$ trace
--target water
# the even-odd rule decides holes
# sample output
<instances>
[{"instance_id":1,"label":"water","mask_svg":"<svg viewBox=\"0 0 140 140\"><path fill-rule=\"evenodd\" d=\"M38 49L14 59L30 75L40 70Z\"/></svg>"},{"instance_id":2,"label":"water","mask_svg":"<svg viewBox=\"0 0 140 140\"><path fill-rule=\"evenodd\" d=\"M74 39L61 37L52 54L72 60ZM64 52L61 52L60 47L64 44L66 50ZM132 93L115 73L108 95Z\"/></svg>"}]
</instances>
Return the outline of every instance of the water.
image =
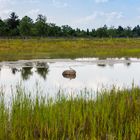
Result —
<instances>
[{"instance_id":1,"label":"water","mask_svg":"<svg viewBox=\"0 0 140 140\"><path fill-rule=\"evenodd\" d=\"M39 60L30 61L6 62L0 63L0 87L2 87L5 92L7 96L11 95L11 89L15 90L15 86L19 85L19 83L26 88L24 89L33 93L37 92L36 85L40 91L41 90L43 94L52 96L56 94L60 89L67 93L74 94L74 92L80 92L81 90L85 90L86 87L89 90L97 91L97 89L104 87L109 88L113 85L120 87L131 87L133 82L137 85L140 85L140 59L114 59L100 60L92 58L93 59L87 59L65 60ZM63 77L62 73L66 70L68 70L71 68L76 71L76 76L71 76Z\"/></svg>"}]
</instances>

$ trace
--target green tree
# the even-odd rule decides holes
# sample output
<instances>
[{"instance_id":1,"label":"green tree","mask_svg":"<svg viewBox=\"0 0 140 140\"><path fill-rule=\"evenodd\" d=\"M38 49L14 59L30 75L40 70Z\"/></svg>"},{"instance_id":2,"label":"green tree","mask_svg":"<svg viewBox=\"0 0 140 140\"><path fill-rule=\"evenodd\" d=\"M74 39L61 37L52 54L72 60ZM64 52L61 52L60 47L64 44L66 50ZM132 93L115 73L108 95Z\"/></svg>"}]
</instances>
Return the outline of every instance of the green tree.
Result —
<instances>
[{"instance_id":1,"label":"green tree","mask_svg":"<svg viewBox=\"0 0 140 140\"><path fill-rule=\"evenodd\" d=\"M57 37L61 37L62 36L62 32L61 27L54 25L56 24L50 23L47 25L48 31L48 36L49 36L53 37L51 36Z\"/></svg>"},{"instance_id":2,"label":"green tree","mask_svg":"<svg viewBox=\"0 0 140 140\"><path fill-rule=\"evenodd\" d=\"M92 29L90 33L90 36L95 37L96 37L96 30L94 29Z\"/></svg>"},{"instance_id":3,"label":"green tree","mask_svg":"<svg viewBox=\"0 0 140 140\"><path fill-rule=\"evenodd\" d=\"M133 31L133 36L136 37L140 37L140 26L138 25L136 27L135 26L133 30L132 33Z\"/></svg>"},{"instance_id":4,"label":"green tree","mask_svg":"<svg viewBox=\"0 0 140 140\"><path fill-rule=\"evenodd\" d=\"M100 38L104 37L108 37L108 31L107 33L108 29L106 25L103 26L105 27L98 28L96 31L97 37L101 37Z\"/></svg>"},{"instance_id":5,"label":"green tree","mask_svg":"<svg viewBox=\"0 0 140 140\"><path fill-rule=\"evenodd\" d=\"M19 35L19 29L18 31L19 22L20 22L18 18L18 17L15 12L12 12L10 15L10 16L6 21L9 31L9 35L11 36L15 36Z\"/></svg>"},{"instance_id":6,"label":"green tree","mask_svg":"<svg viewBox=\"0 0 140 140\"><path fill-rule=\"evenodd\" d=\"M73 31L73 30L70 26L66 25L63 25L61 28L63 35L63 36L67 37L72 35Z\"/></svg>"},{"instance_id":7,"label":"green tree","mask_svg":"<svg viewBox=\"0 0 140 140\"><path fill-rule=\"evenodd\" d=\"M23 17L20 23L19 29L20 31L20 35L25 37L26 36L31 36L32 34L33 25L33 21L30 17L26 16L24 17Z\"/></svg>"},{"instance_id":8,"label":"green tree","mask_svg":"<svg viewBox=\"0 0 140 140\"><path fill-rule=\"evenodd\" d=\"M125 37L124 32L124 28L122 26L118 26L117 33L117 37Z\"/></svg>"},{"instance_id":9,"label":"green tree","mask_svg":"<svg viewBox=\"0 0 140 140\"><path fill-rule=\"evenodd\" d=\"M78 27L75 32L76 36L76 37L80 37L81 35L81 31Z\"/></svg>"},{"instance_id":10,"label":"green tree","mask_svg":"<svg viewBox=\"0 0 140 140\"><path fill-rule=\"evenodd\" d=\"M117 32L116 28L114 28L113 26L109 28L107 32L108 32L108 36L111 38L117 37Z\"/></svg>"},{"instance_id":11,"label":"green tree","mask_svg":"<svg viewBox=\"0 0 140 140\"><path fill-rule=\"evenodd\" d=\"M88 28L87 31L87 36L90 36L90 32Z\"/></svg>"},{"instance_id":12,"label":"green tree","mask_svg":"<svg viewBox=\"0 0 140 140\"><path fill-rule=\"evenodd\" d=\"M47 22L46 24L47 18L46 17L40 14L40 16L39 14L36 20L35 27L37 35L38 36L43 36L48 35L47 26Z\"/></svg>"},{"instance_id":13,"label":"green tree","mask_svg":"<svg viewBox=\"0 0 140 140\"><path fill-rule=\"evenodd\" d=\"M56 25L52 23L49 23L48 26L48 35L52 37L53 36L57 36L56 29Z\"/></svg>"},{"instance_id":14,"label":"green tree","mask_svg":"<svg viewBox=\"0 0 140 140\"><path fill-rule=\"evenodd\" d=\"M128 27L124 28L124 31L125 37L133 37L132 32L132 31L131 27L127 26Z\"/></svg>"},{"instance_id":15,"label":"green tree","mask_svg":"<svg viewBox=\"0 0 140 140\"><path fill-rule=\"evenodd\" d=\"M3 22L0 18L0 36L2 36L6 35L5 32L6 34L5 30L6 32L6 26L5 22Z\"/></svg>"}]
</instances>

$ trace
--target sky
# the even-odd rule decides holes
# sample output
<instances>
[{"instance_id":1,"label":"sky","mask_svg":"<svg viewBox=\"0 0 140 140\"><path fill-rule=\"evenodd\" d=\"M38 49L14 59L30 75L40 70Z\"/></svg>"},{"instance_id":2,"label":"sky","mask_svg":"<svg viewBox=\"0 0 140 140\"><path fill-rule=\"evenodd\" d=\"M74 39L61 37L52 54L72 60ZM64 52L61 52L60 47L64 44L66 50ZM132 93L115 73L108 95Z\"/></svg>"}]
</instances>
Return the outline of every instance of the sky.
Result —
<instances>
[{"instance_id":1,"label":"sky","mask_svg":"<svg viewBox=\"0 0 140 140\"><path fill-rule=\"evenodd\" d=\"M21 18L26 15L30 16L31 18L35 20L38 14L42 14L46 16L48 22L55 23L60 26L63 25L69 25L75 28L87 29L87 28L91 29L101 27L105 25L105 24L110 27L113 26L118 27L116 26L120 25L124 27L129 26L133 27L136 25L140 24L140 0L0 0L0 17L3 19L8 18L10 13L13 11Z\"/></svg>"}]
</instances>

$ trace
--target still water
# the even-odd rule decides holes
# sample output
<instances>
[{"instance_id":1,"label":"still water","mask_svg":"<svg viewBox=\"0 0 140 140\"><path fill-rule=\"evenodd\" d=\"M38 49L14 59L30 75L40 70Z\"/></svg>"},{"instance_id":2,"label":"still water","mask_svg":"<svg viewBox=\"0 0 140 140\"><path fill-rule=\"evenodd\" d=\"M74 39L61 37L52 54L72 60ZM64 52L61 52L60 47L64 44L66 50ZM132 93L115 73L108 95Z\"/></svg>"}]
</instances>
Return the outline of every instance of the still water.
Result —
<instances>
[{"instance_id":1,"label":"still water","mask_svg":"<svg viewBox=\"0 0 140 140\"><path fill-rule=\"evenodd\" d=\"M15 86L20 84L28 91L35 93L37 88L42 91L43 94L47 94L52 95L56 94L60 89L69 93L79 92L85 89L96 91L98 89L104 87L108 88L114 85L118 87L131 87L133 82L137 85L140 85L140 60L132 58L128 59L110 59L102 60L91 58L93 59L87 59L65 60L37 60L29 61L7 62L0 62L0 86L5 92L7 96L11 94L11 89L15 90ZM61 74L66 70L70 69L74 69L76 72L76 76L67 76L65 77Z\"/></svg>"}]
</instances>

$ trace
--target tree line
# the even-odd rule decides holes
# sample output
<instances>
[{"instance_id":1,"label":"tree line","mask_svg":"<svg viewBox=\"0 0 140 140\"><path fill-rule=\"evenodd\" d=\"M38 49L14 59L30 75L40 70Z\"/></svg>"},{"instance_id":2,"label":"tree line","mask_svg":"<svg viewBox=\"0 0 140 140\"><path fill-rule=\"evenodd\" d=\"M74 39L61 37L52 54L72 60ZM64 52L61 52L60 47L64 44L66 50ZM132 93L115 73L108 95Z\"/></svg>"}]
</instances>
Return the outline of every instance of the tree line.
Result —
<instances>
[{"instance_id":1,"label":"tree line","mask_svg":"<svg viewBox=\"0 0 140 140\"><path fill-rule=\"evenodd\" d=\"M3 21L0 17L0 37L18 37L16 36L24 37L28 37L32 36L37 37L99 37L97 38L109 37L113 38L118 37L140 37L140 26L138 25L133 28L129 27L130 26L126 27L118 26L117 28L113 27L108 28L106 25L97 29L91 29L93 30L86 29L88 30L82 30L78 28L77 29L73 29L73 28L67 25L64 25L60 27L53 23L48 23L47 20L46 16L44 16L40 14L38 15L36 20L34 22L29 16L25 16L21 19L17 16L15 12L12 12L8 18L4 20Z\"/></svg>"}]
</instances>

